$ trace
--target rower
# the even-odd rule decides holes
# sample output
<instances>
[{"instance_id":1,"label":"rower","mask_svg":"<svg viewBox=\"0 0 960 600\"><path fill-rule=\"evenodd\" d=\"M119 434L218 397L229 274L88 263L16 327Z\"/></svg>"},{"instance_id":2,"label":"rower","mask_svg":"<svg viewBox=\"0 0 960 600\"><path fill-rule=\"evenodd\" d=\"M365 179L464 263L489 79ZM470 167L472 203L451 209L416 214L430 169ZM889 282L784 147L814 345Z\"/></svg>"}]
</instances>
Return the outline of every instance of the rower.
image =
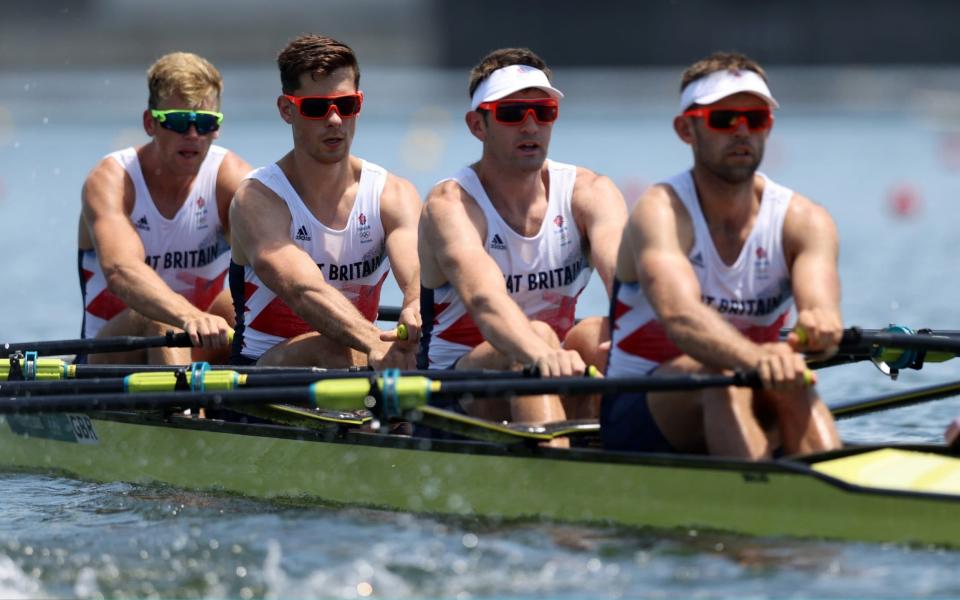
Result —
<instances>
[{"instance_id":1,"label":"rower","mask_svg":"<svg viewBox=\"0 0 960 600\"><path fill-rule=\"evenodd\" d=\"M419 303L419 269L416 247L420 199L412 184L350 153L364 97L359 88L360 70L353 50L341 42L321 35L303 35L291 41L278 57L282 91L276 102L281 119L291 127L294 148L274 164L253 171L238 189L231 211L234 240L230 278L238 324L231 361L238 364L339 367L413 368L420 326ZM391 268L404 298L398 321L406 331L408 339L376 328L381 288Z\"/></svg>"},{"instance_id":2,"label":"rower","mask_svg":"<svg viewBox=\"0 0 960 600\"><path fill-rule=\"evenodd\" d=\"M603 398L601 421L604 446L612 449L663 452L697 452L757 459L767 457L778 448L789 454L827 450L840 446L833 419L807 378L811 376L799 351L834 351L841 338L840 287L837 268L838 238L834 221L824 208L757 172L773 122L772 110L779 106L769 90L764 69L742 54L716 53L688 67L682 75L680 113L673 122L676 135L693 149L694 167L646 190L631 214L617 259L615 299L611 309L614 330L607 376L714 373L730 369L758 370L763 389L723 388L693 392L611 394ZM795 303L797 330L782 343L778 337Z\"/></svg>"},{"instance_id":3,"label":"rower","mask_svg":"<svg viewBox=\"0 0 960 600\"><path fill-rule=\"evenodd\" d=\"M420 252L424 327L419 362L421 369L516 369L533 366L544 376L582 375L586 364L602 364L606 357L599 344L610 336L601 316L574 323L577 300L595 267L610 293L616 253L627 212L621 193L608 178L581 167L546 159L562 93L550 83L550 71L543 60L527 48L504 48L489 53L471 71L469 89L471 105L464 119L471 134L483 143L481 159L437 184L429 194L421 220ZM555 396L521 398L510 403L485 400L455 407L475 416L537 424L590 414L590 410L576 415Z\"/></svg>"},{"instance_id":4,"label":"rower","mask_svg":"<svg viewBox=\"0 0 960 600\"><path fill-rule=\"evenodd\" d=\"M195 348L162 348L78 357L80 362L187 364L194 359L225 363L228 356L228 335L233 323L230 297L225 281L228 264L228 206L249 165L235 154L214 144L224 115L220 111L222 76L212 64L196 54L177 52L159 58L148 70L149 105L142 115L144 129L151 140L144 145L112 152L99 162L84 182L78 240L80 280L84 309L81 337L150 336L174 330L188 333Z\"/></svg>"}]
</instances>

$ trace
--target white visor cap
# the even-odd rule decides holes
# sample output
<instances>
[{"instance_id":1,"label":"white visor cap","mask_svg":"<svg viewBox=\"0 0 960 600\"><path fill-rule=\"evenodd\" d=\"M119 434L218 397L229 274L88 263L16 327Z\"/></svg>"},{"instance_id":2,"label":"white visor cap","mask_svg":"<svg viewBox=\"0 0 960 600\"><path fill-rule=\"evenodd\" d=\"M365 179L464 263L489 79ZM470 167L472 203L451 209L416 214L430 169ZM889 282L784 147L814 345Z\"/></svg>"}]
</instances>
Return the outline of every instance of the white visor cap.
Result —
<instances>
[{"instance_id":1,"label":"white visor cap","mask_svg":"<svg viewBox=\"0 0 960 600\"><path fill-rule=\"evenodd\" d=\"M748 70L732 70L725 69L715 72L691 82L682 92L680 102L680 110L681 114L693 104L703 105L710 104L737 93L751 93L763 99L773 108L778 108L779 104L773 97L764 79L754 71Z\"/></svg>"},{"instance_id":2,"label":"white visor cap","mask_svg":"<svg viewBox=\"0 0 960 600\"><path fill-rule=\"evenodd\" d=\"M524 89L535 88L547 92L551 97L559 99L563 98L563 94L551 85L545 73L541 70L531 66L518 64L506 66L492 72L478 87L472 96L471 105L471 110L476 110L480 103L498 100Z\"/></svg>"}]
</instances>

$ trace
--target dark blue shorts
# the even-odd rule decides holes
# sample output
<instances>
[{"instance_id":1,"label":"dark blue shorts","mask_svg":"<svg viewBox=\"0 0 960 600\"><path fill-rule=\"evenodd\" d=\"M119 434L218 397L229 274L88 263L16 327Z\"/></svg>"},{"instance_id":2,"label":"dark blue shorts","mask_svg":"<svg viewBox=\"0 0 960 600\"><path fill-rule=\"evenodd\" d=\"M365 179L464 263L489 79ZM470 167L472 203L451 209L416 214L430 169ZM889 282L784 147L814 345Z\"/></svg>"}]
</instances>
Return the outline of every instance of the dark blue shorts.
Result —
<instances>
[{"instance_id":1,"label":"dark blue shorts","mask_svg":"<svg viewBox=\"0 0 960 600\"><path fill-rule=\"evenodd\" d=\"M649 409L645 392L607 394L602 398L600 422L601 426L601 435L604 448L611 450L646 452L673 453L676 451L664 435L656 423Z\"/></svg>"}]
</instances>

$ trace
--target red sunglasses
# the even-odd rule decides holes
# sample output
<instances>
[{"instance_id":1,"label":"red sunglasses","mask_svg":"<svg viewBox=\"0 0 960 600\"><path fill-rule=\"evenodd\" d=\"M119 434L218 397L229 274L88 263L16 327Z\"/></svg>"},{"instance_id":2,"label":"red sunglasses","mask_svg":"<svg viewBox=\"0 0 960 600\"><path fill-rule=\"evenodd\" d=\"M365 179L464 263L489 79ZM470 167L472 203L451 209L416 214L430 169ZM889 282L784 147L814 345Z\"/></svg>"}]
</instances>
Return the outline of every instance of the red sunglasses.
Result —
<instances>
[{"instance_id":1,"label":"red sunglasses","mask_svg":"<svg viewBox=\"0 0 960 600\"><path fill-rule=\"evenodd\" d=\"M477 108L481 110L487 110L492 112L496 121L504 124L513 125L521 124L531 113L538 124L552 123L558 118L559 106L557 99L544 99L522 100L514 99L480 103Z\"/></svg>"},{"instance_id":2,"label":"red sunglasses","mask_svg":"<svg viewBox=\"0 0 960 600\"><path fill-rule=\"evenodd\" d=\"M741 121L745 122L749 131L753 132L766 130L771 127L774 119L771 109L767 107L759 107L755 108L704 108L692 109L684 112L683 116L699 117L703 118L708 128L723 132L732 132L738 127Z\"/></svg>"},{"instance_id":3,"label":"red sunglasses","mask_svg":"<svg viewBox=\"0 0 960 600\"><path fill-rule=\"evenodd\" d=\"M320 120L328 118L331 112L335 110L340 117L348 118L357 116L360 112L363 99L363 93L359 91L355 93L335 96L303 96L283 95L297 107L301 116L307 119Z\"/></svg>"}]
</instances>

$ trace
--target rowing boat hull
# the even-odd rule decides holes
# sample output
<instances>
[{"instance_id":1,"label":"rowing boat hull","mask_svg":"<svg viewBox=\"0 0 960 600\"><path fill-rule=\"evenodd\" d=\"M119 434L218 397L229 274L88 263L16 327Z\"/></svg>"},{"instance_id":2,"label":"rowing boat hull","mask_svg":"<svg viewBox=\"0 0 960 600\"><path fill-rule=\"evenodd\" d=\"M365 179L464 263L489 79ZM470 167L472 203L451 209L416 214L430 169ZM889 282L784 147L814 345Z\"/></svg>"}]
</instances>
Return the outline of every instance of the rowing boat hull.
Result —
<instances>
[{"instance_id":1,"label":"rowing boat hull","mask_svg":"<svg viewBox=\"0 0 960 600\"><path fill-rule=\"evenodd\" d=\"M94 431L75 434L73 440L61 430L46 435L37 427L26 432L18 417L0 418L0 468L60 473L87 480L166 484L187 489L235 493L258 498L289 498L335 505L351 505L427 514L477 516L499 519L544 519L557 522L732 531L752 535L779 535L884 542L905 542L956 545L960 537L960 496L887 490L852 485L815 471L802 462L778 461L756 463L699 457L610 453L596 450L557 450L499 445L480 442L440 442L368 433L325 431L112 413L94 415L87 421Z\"/></svg>"}]
</instances>

